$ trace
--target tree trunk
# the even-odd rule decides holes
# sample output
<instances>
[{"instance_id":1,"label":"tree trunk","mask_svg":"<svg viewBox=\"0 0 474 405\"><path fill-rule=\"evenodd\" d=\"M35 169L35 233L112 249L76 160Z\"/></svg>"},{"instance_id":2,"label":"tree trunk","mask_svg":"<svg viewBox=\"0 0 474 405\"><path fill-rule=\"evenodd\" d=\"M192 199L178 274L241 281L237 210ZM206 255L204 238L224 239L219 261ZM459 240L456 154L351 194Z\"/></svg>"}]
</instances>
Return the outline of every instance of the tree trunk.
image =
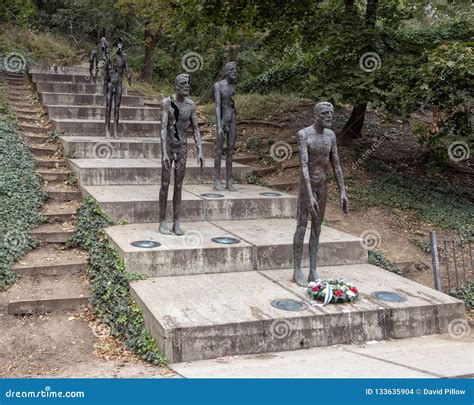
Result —
<instances>
[{"instance_id":1,"label":"tree trunk","mask_svg":"<svg viewBox=\"0 0 474 405\"><path fill-rule=\"evenodd\" d=\"M152 83L153 78L154 60L154 52L160 36L159 33L153 33L149 30L145 30L145 49L144 62L140 77L140 80L148 83Z\"/></svg>"},{"instance_id":2,"label":"tree trunk","mask_svg":"<svg viewBox=\"0 0 474 405\"><path fill-rule=\"evenodd\" d=\"M361 131L364 124L365 119L365 115L367 107L367 103L360 103L354 106L350 116L340 134L343 144L347 145L351 143L353 139L361 138Z\"/></svg>"},{"instance_id":3,"label":"tree trunk","mask_svg":"<svg viewBox=\"0 0 474 405\"><path fill-rule=\"evenodd\" d=\"M361 132L364 124L367 107L367 102L360 102L354 106L350 116L340 134L343 144L350 144L353 139L361 138L362 134ZM365 18L365 24L370 27L375 27L378 4L378 0L368 0L367 3ZM353 1L349 0L345 0L346 10L350 10L353 5Z\"/></svg>"},{"instance_id":4,"label":"tree trunk","mask_svg":"<svg viewBox=\"0 0 474 405\"><path fill-rule=\"evenodd\" d=\"M212 101L214 97L214 84L223 78L225 74L225 67L226 63L233 61L233 62L237 61L238 54L240 49L240 45L232 44L234 45L229 45L229 47L226 59L221 59L221 60L211 83L205 91L200 99L199 103L206 103Z\"/></svg>"}]
</instances>

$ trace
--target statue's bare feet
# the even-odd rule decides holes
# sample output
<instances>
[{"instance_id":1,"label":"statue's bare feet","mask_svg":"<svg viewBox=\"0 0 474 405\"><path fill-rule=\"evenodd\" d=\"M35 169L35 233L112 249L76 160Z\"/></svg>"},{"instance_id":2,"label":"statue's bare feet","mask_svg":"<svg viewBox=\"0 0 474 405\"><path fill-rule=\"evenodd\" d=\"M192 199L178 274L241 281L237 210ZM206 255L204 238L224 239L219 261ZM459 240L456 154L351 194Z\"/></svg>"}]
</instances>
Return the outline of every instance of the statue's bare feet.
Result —
<instances>
[{"instance_id":1,"label":"statue's bare feet","mask_svg":"<svg viewBox=\"0 0 474 405\"><path fill-rule=\"evenodd\" d=\"M171 235L171 231L170 231L166 222L161 222L159 228L159 232L166 235Z\"/></svg>"},{"instance_id":2,"label":"statue's bare feet","mask_svg":"<svg viewBox=\"0 0 474 405\"><path fill-rule=\"evenodd\" d=\"M233 184L232 182L229 182L226 187L226 189L230 190L228 191L236 192L237 190Z\"/></svg>"},{"instance_id":3,"label":"statue's bare feet","mask_svg":"<svg viewBox=\"0 0 474 405\"><path fill-rule=\"evenodd\" d=\"M293 276L293 281L298 285L302 287L307 287L308 285L308 283L304 276L302 271L300 269L299 271L295 270Z\"/></svg>"},{"instance_id":4,"label":"statue's bare feet","mask_svg":"<svg viewBox=\"0 0 474 405\"><path fill-rule=\"evenodd\" d=\"M185 235L184 234L184 232L182 230L178 221L175 221L172 229L175 234L179 236Z\"/></svg>"},{"instance_id":5,"label":"statue's bare feet","mask_svg":"<svg viewBox=\"0 0 474 405\"><path fill-rule=\"evenodd\" d=\"M220 180L217 180L215 181L214 190L218 191L222 191L222 184Z\"/></svg>"},{"instance_id":6,"label":"statue's bare feet","mask_svg":"<svg viewBox=\"0 0 474 405\"><path fill-rule=\"evenodd\" d=\"M308 282L316 281L316 280L320 279L320 277L317 271L318 270L310 270L308 277Z\"/></svg>"}]
</instances>

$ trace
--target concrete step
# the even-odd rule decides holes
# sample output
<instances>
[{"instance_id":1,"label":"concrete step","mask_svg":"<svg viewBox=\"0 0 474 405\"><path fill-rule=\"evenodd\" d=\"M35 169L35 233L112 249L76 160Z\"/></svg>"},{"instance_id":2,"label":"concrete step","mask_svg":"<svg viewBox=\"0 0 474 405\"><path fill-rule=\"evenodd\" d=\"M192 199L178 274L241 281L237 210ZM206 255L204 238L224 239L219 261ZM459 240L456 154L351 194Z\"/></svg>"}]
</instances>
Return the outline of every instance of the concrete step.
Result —
<instances>
[{"instance_id":1,"label":"concrete step","mask_svg":"<svg viewBox=\"0 0 474 405\"><path fill-rule=\"evenodd\" d=\"M143 309L146 324L157 342L158 346L171 362L193 361L228 356L285 351L332 345L407 338L448 332L448 326L451 321L464 318L465 311L463 302L402 277L368 264L323 267L319 268L322 278L338 278L343 276L360 290L360 299L350 304L330 304L324 307L316 306L307 297L306 288L298 286L291 281L292 269L252 272L153 278L132 283L131 290L139 306ZM271 306L272 300L290 299L302 302L306 307L299 311L284 311ZM403 294L408 298L406 302L389 302L376 299L370 294L380 289Z\"/></svg>"},{"instance_id":2,"label":"concrete step","mask_svg":"<svg viewBox=\"0 0 474 405\"><path fill-rule=\"evenodd\" d=\"M41 212L47 220L48 223L61 222L69 221L70 222L74 219L77 213L80 203L79 201L67 202L63 202L51 201L46 203L41 207Z\"/></svg>"},{"instance_id":3,"label":"concrete step","mask_svg":"<svg viewBox=\"0 0 474 405\"><path fill-rule=\"evenodd\" d=\"M269 187L276 190L283 191L290 191L294 189L298 186L299 182L299 180L297 179L285 181L281 181L273 179L268 179L270 180L265 180L265 184Z\"/></svg>"},{"instance_id":4,"label":"concrete step","mask_svg":"<svg viewBox=\"0 0 474 405\"><path fill-rule=\"evenodd\" d=\"M16 113L16 115L19 125L22 126L24 122L25 123L31 123L29 124L37 123L40 119L41 118L37 115L27 115Z\"/></svg>"},{"instance_id":5,"label":"concrete step","mask_svg":"<svg viewBox=\"0 0 474 405\"><path fill-rule=\"evenodd\" d=\"M77 74L88 75L89 71L88 67L80 66L79 65L73 66L61 66L41 65L37 64L33 65L31 63L28 67L28 72L31 76L31 74Z\"/></svg>"},{"instance_id":6,"label":"concrete step","mask_svg":"<svg viewBox=\"0 0 474 405\"><path fill-rule=\"evenodd\" d=\"M30 149L32 153L35 157L43 158L51 156L56 152L57 148L56 146L52 145L32 145L31 144Z\"/></svg>"},{"instance_id":7,"label":"concrete step","mask_svg":"<svg viewBox=\"0 0 474 405\"><path fill-rule=\"evenodd\" d=\"M31 116L37 116L42 112L38 110L35 110L32 106L29 108L24 108L26 109L20 108L15 109L15 113L18 114L20 114L26 116L26 115Z\"/></svg>"},{"instance_id":8,"label":"concrete step","mask_svg":"<svg viewBox=\"0 0 474 405\"><path fill-rule=\"evenodd\" d=\"M38 146L47 143L48 139L48 137L44 135L40 135L33 133L30 134L25 136L27 144L29 145L33 145ZM46 145L43 146L51 146L46 144Z\"/></svg>"},{"instance_id":9,"label":"concrete step","mask_svg":"<svg viewBox=\"0 0 474 405\"><path fill-rule=\"evenodd\" d=\"M101 79L97 84L93 83L77 83L50 81L52 82L36 82L36 89L38 92L57 93L85 94L94 94L103 95L103 91L104 89L103 84ZM128 95L128 89L124 86L122 95Z\"/></svg>"},{"instance_id":10,"label":"concrete step","mask_svg":"<svg viewBox=\"0 0 474 405\"><path fill-rule=\"evenodd\" d=\"M67 169L63 168L59 169L54 168L52 169L38 169L37 172L39 173L43 180L48 182L49 183L60 183L66 181L69 175L69 171Z\"/></svg>"},{"instance_id":11,"label":"concrete step","mask_svg":"<svg viewBox=\"0 0 474 405\"><path fill-rule=\"evenodd\" d=\"M293 233L296 227L295 219L258 219L248 220L193 222L183 224L184 236L164 235L158 232L159 223L117 225L109 228L106 231L130 271L148 276L166 276L246 271L287 268L292 266ZM320 265L337 265L361 263L367 262L367 251L359 238L331 228L323 227L320 239L319 260ZM132 241L151 240L160 243L159 247L146 249L132 246ZM212 240L217 237L228 237L237 238L238 244L219 244ZM305 234L305 244L303 266L309 266L308 245L310 230Z\"/></svg>"},{"instance_id":12,"label":"concrete step","mask_svg":"<svg viewBox=\"0 0 474 405\"><path fill-rule=\"evenodd\" d=\"M132 159L74 159L70 160L70 167L74 171L81 186L96 185L143 185L160 184L161 180L161 161L157 159L130 158ZM213 183L213 168L208 160L207 166L202 169L198 166L195 159L188 159L184 184ZM238 164L233 165L234 178L238 179L246 175L252 171L250 167ZM224 176L226 167L222 167L220 175Z\"/></svg>"},{"instance_id":13,"label":"concrete step","mask_svg":"<svg viewBox=\"0 0 474 405\"><path fill-rule=\"evenodd\" d=\"M42 189L47 193L49 198L54 201L82 201L82 196L80 191L66 187L63 185L53 185L50 184Z\"/></svg>"},{"instance_id":14,"label":"concrete step","mask_svg":"<svg viewBox=\"0 0 474 405\"><path fill-rule=\"evenodd\" d=\"M67 275L47 277L35 276L23 278L5 293L5 298L8 303L7 310L9 314L15 315L32 314L37 315L57 311L78 311L88 305L89 291L77 275L70 274Z\"/></svg>"},{"instance_id":15,"label":"concrete step","mask_svg":"<svg viewBox=\"0 0 474 405\"><path fill-rule=\"evenodd\" d=\"M52 119L58 129L69 135L78 136L105 136L105 120L92 120L70 119ZM157 138L161 136L161 125L160 121L140 121L120 120L119 125L119 137L155 137Z\"/></svg>"},{"instance_id":16,"label":"concrete step","mask_svg":"<svg viewBox=\"0 0 474 405\"><path fill-rule=\"evenodd\" d=\"M105 120L105 106L54 105L50 106L46 105L45 107L48 112L48 116L52 119L70 119L93 120ZM139 120L154 121L159 121L161 117L161 111L159 108L139 107L122 107L120 109L120 119L124 120L141 121Z\"/></svg>"},{"instance_id":17,"label":"concrete step","mask_svg":"<svg viewBox=\"0 0 474 405\"><path fill-rule=\"evenodd\" d=\"M159 136L156 137L108 139L104 137L62 136L60 139L66 154L75 158L107 158L111 159L120 158L161 158L161 141ZM206 159L213 157L214 145L207 142L202 143L203 154ZM196 155L195 144L194 139L188 137L188 159L193 159Z\"/></svg>"},{"instance_id":18,"label":"concrete step","mask_svg":"<svg viewBox=\"0 0 474 405\"><path fill-rule=\"evenodd\" d=\"M30 252L19 260L13 267L16 272L23 276L41 276L45 277L54 276L60 276L70 274L77 274L82 272L88 267L88 256L86 252L78 249L63 249L54 244L42 245Z\"/></svg>"},{"instance_id":19,"label":"concrete step","mask_svg":"<svg viewBox=\"0 0 474 405\"><path fill-rule=\"evenodd\" d=\"M48 93L44 92L42 93L38 93L41 101L43 105L70 105L75 106L79 105L94 106L105 106L105 100L102 95L82 94L60 93ZM139 96L122 96L121 107L143 107L143 97Z\"/></svg>"},{"instance_id":20,"label":"concrete step","mask_svg":"<svg viewBox=\"0 0 474 405\"><path fill-rule=\"evenodd\" d=\"M26 123L26 122L20 124L20 129L27 132L37 134L45 133L47 130L47 129L35 123Z\"/></svg>"},{"instance_id":21,"label":"concrete step","mask_svg":"<svg viewBox=\"0 0 474 405\"><path fill-rule=\"evenodd\" d=\"M54 223L52 224L43 224L37 227L36 229L29 231L29 234L39 241L47 243L65 243L73 234L73 227L69 224L64 224Z\"/></svg>"},{"instance_id":22,"label":"concrete step","mask_svg":"<svg viewBox=\"0 0 474 405\"><path fill-rule=\"evenodd\" d=\"M102 84L102 79L98 77L90 76L88 72L86 73L75 73L71 74L63 73L31 73L31 79L34 83L47 82L62 82L78 84Z\"/></svg>"},{"instance_id":23,"label":"concrete step","mask_svg":"<svg viewBox=\"0 0 474 405\"><path fill-rule=\"evenodd\" d=\"M39 169L44 169L49 168L47 169L58 168L65 168L66 166L65 162L61 160L53 159L49 159L35 158L36 162L37 162L36 167Z\"/></svg>"},{"instance_id":24,"label":"concrete step","mask_svg":"<svg viewBox=\"0 0 474 405\"><path fill-rule=\"evenodd\" d=\"M289 351L246 355L171 364L171 368L181 376L185 378L242 378L306 378L310 379L321 378L335 379L348 378L370 378L377 379L384 375L392 378L473 378L474 368L471 356L466 356L466 352L474 352L474 334L471 330L470 336L465 337L446 334L373 342L369 344L360 343ZM442 351L443 356L436 356L437 351ZM322 364L331 364L331 367L321 367Z\"/></svg>"},{"instance_id":25,"label":"concrete step","mask_svg":"<svg viewBox=\"0 0 474 405\"><path fill-rule=\"evenodd\" d=\"M296 212L296 197L283 193L276 195L268 188L247 184L237 186L238 192L225 191L218 192L214 191L211 185L184 185L182 194L181 221L201 221L243 219L276 218L286 218L294 216ZM130 185L128 186L83 186L83 192L86 196L90 195L97 200L109 217L117 221L123 219L130 223L151 223L159 221L159 185L142 185L138 186ZM173 190L170 186L168 209L169 218L172 218L172 206ZM270 195L262 195L262 193L273 193Z\"/></svg>"}]
</instances>

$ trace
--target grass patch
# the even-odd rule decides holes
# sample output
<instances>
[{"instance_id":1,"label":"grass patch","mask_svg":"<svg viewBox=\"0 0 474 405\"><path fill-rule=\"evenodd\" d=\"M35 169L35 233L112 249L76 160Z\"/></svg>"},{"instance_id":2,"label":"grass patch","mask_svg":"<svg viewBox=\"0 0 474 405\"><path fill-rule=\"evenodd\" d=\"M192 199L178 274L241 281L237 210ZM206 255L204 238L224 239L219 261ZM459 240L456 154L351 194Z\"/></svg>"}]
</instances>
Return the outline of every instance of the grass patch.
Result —
<instances>
[{"instance_id":1,"label":"grass patch","mask_svg":"<svg viewBox=\"0 0 474 405\"><path fill-rule=\"evenodd\" d=\"M25 58L25 62L31 62L49 64L58 64L65 66L80 63L79 56L67 41L63 37L49 33L37 32L21 27L8 24L3 24L0 28L0 54L7 55L12 52L17 52Z\"/></svg>"},{"instance_id":2,"label":"grass patch","mask_svg":"<svg viewBox=\"0 0 474 405\"><path fill-rule=\"evenodd\" d=\"M452 190L442 191L425 182L417 181L386 170L372 163L368 169L373 175L373 180L369 185L356 184L352 181L348 181L352 203L352 209L357 210L374 206L391 210L411 211L417 218L441 228L459 231L465 228L466 224L474 224L474 205L460 196L456 195Z\"/></svg>"},{"instance_id":3,"label":"grass patch","mask_svg":"<svg viewBox=\"0 0 474 405\"><path fill-rule=\"evenodd\" d=\"M461 300L465 302L466 307L470 310L474 310L474 280L467 280L466 285L462 287L457 287L452 289L449 293L452 296Z\"/></svg>"},{"instance_id":4,"label":"grass patch","mask_svg":"<svg viewBox=\"0 0 474 405\"><path fill-rule=\"evenodd\" d=\"M265 95L254 93L248 93L246 94L236 94L234 98L238 115L238 120L250 120L254 119L259 120L271 120L278 116L278 111L283 111L287 112L296 110L301 103L307 103L307 100L300 98L293 94L273 93L265 94ZM210 117L215 115L215 104L213 102L202 105L202 111L205 116Z\"/></svg>"},{"instance_id":5,"label":"grass patch","mask_svg":"<svg viewBox=\"0 0 474 405\"><path fill-rule=\"evenodd\" d=\"M127 347L133 350L145 360L153 364L166 364L166 359L157 348L155 340L146 329L142 310L135 302L130 293L130 281L143 277L125 271L125 265L108 240L104 228L112 224L96 200L90 197L83 202L78 212L76 230L68 245L81 247L89 252L90 265L87 271L91 286L91 304L96 315L106 324L110 327L112 336L121 338Z\"/></svg>"},{"instance_id":6,"label":"grass patch","mask_svg":"<svg viewBox=\"0 0 474 405\"><path fill-rule=\"evenodd\" d=\"M10 108L3 97L6 93L5 88L0 85L0 160L1 164L0 177L0 291L8 289L19 277L12 269L12 264L37 245L36 241L29 235L28 230L36 226L42 222L43 218L38 211L46 197L41 188L40 176L34 171L36 163L27 145L23 143L17 132L18 127Z\"/></svg>"},{"instance_id":7,"label":"grass patch","mask_svg":"<svg viewBox=\"0 0 474 405\"><path fill-rule=\"evenodd\" d=\"M373 265L394 273L399 275L403 275L401 270L381 252L372 249L368 251L368 262Z\"/></svg>"}]
</instances>

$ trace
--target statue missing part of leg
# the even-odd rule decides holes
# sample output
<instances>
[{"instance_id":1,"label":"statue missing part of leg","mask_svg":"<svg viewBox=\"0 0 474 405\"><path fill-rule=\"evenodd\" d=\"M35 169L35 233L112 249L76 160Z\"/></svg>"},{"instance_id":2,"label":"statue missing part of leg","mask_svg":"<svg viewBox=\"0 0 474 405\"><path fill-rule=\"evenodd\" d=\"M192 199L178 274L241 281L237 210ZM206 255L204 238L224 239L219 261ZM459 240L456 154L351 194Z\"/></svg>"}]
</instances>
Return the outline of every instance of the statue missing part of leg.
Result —
<instances>
[{"instance_id":1,"label":"statue missing part of leg","mask_svg":"<svg viewBox=\"0 0 474 405\"><path fill-rule=\"evenodd\" d=\"M298 139L301 162L301 171L297 211L297 227L294 235L293 246L294 272L293 279L298 285L306 287L309 281L314 281L320 278L317 271L317 262L320 232L325 212L327 191L326 186L326 176L329 163L331 163L338 184L340 195L341 209L345 215L348 210L348 200L346 194L343 177L338 156L335 133L331 130L333 114L333 105L328 102L318 102L314 108L315 122L312 126L303 129L298 132ZM311 230L309 243L310 269L308 279L304 277L301 267L303 252L304 239L308 218L311 220Z\"/></svg>"},{"instance_id":2,"label":"statue missing part of leg","mask_svg":"<svg viewBox=\"0 0 474 405\"><path fill-rule=\"evenodd\" d=\"M168 194L172 168L174 163L173 221L172 231L177 235L183 235L179 220L181 200L182 188L185 172L187 157L187 135L190 123L192 125L196 147L198 164L202 169L204 165L200 135L196 113L195 103L186 97L190 94L190 76L187 74L181 74L176 77L175 83L176 95L165 98L162 102L161 140L162 154L162 174L159 201L160 232L169 235L171 233L166 223L166 217Z\"/></svg>"},{"instance_id":3,"label":"statue missing part of leg","mask_svg":"<svg viewBox=\"0 0 474 405\"><path fill-rule=\"evenodd\" d=\"M106 110L105 114L106 130L106 137L110 137L110 125L111 111L113 106L114 112L113 134L116 139L118 136L118 130L120 109L122 93L122 77L125 72L130 86L131 84L131 76L128 64L128 58L125 52L123 52L123 41L120 37L114 44L114 55L108 57L105 67L106 89L106 93L105 97L106 101Z\"/></svg>"},{"instance_id":4,"label":"statue missing part of leg","mask_svg":"<svg viewBox=\"0 0 474 405\"><path fill-rule=\"evenodd\" d=\"M108 44L106 38L102 37L100 40L99 45L92 50L89 60L90 64L89 69L90 76L97 77L99 72L99 55L101 55L105 63L108 57Z\"/></svg>"},{"instance_id":5,"label":"statue missing part of leg","mask_svg":"<svg viewBox=\"0 0 474 405\"><path fill-rule=\"evenodd\" d=\"M221 177L221 163L224 140L225 136L227 139L226 166L226 188L231 191L237 191L233 184L232 171L233 150L235 145L236 137L236 112L234 100L235 86L237 77L236 62L228 62L225 67L225 79L216 83L214 89L216 108L216 127L217 127L214 168L215 190L222 190Z\"/></svg>"}]
</instances>

